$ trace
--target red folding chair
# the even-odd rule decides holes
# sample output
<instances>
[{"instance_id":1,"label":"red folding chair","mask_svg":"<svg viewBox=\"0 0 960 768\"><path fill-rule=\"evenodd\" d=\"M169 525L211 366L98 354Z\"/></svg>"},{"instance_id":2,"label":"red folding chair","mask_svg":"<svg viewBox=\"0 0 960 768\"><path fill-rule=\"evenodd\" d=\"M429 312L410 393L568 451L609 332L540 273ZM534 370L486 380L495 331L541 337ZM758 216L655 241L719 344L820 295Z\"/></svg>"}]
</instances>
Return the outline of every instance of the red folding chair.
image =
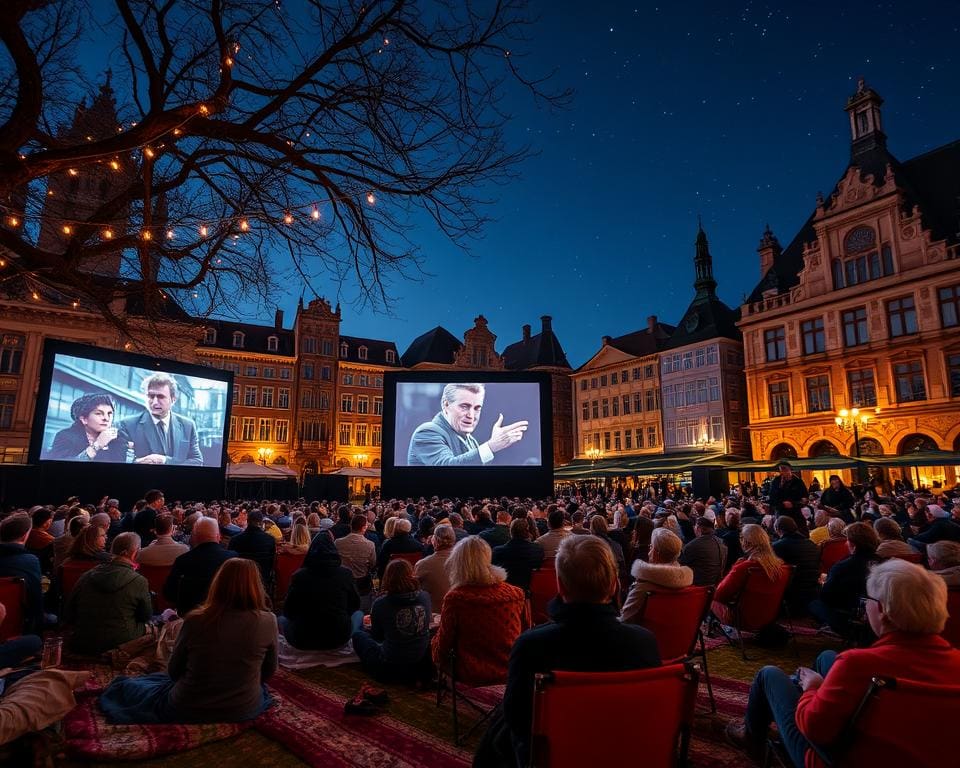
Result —
<instances>
[{"instance_id":1,"label":"red folding chair","mask_svg":"<svg viewBox=\"0 0 960 768\"><path fill-rule=\"evenodd\" d=\"M175 609L175 605L170 602L163 597L163 588L173 565L159 565L139 564L138 573L147 579L150 591L154 596L153 600L155 613L161 613L167 609Z\"/></svg>"},{"instance_id":2,"label":"red folding chair","mask_svg":"<svg viewBox=\"0 0 960 768\"><path fill-rule=\"evenodd\" d=\"M582 768L586 766L614 766L623 764L627 753L622 736L628 733L630 744L638 745L633 753L635 760L646 766L666 767L685 764L693 719L698 682L697 671L690 665L677 664L650 669L612 672L575 672L559 671L535 675L530 768ZM575 713L576 727L571 727L571 713Z\"/></svg>"},{"instance_id":3,"label":"red folding chair","mask_svg":"<svg viewBox=\"0 0 960 768\"><path fill-rule=\"evenodd\" d=\"M411 566L415 566L418 561L423 558L423 552L405 552L403 553L395 553L390 556L390 561L400 559L405 560L411 564Z\"/></svg>"},{"instance_id":4,"label":"red folding chair","mask_svg":"<svg viewBox=\"0 0 960 768\"><path fill-rule=\"evenodd\" d=\"M6 617L0 625L0 642L23 634L24 623L26 614L26 585L24 579L17 577L0 577L0 601L6 609Z\"/></svg>"},{"instance_id":5,"label":"red folding chair","mask_svg":"<svg viewBox=\"0 0 960 768\"><path fill-rule=\"evenodd\" d=\"M947 605L948 615L948 619L944 629L941 635L956 648L960 648L960 588L955 587L948 590L948 600Z\"/></svg>"},{"instance_id":6,"label":"red folding chair","mask_svg":"<svg viewBox=\"0 0 960 768\"><path fill-rule=\"evenodd\" d=\"M908 553L893 555L891 559L901 559L914 564L922 565L924 561L924 557L922 553L918 552Z\"/></svg>"},{"instance_id":7,"label":"red folding chair","mask_svg":"<svg viewBox=\"0 0 960 768\"><path fill-rule=\"evenodd\" d=\"M701 627L709 614L714 586L692 586L683 589L648 591L640 613L633 617L630 622L644 627L652 632L656 639L662 664L675 664L697 657L701 659L704 680L707 686L712 712L717 711L708 671L704 640Z\"/></svg>"},{"instance_id":8,"label":"red folding chair","mask_svg":"<svg viewBox=\"0 0 960 768\"><path fill-rule=\"evenodd\" d=\"M558 593L556 570L548 566L539 569L532 571L529 589L529 599L531 614L530 621L535 626L551 620L547 611L548 604Z\"/></svg>"},{"instance_id":9,"label":"red folding chair","mask_svg":"<svg viewBox=\"0 0 960 768\"><path fill-rule=\"evenodd\" d=\"M82 574L100 564L100 561L73 560L68 560L61 565L59 581L61 586L61 595L64 602L73 590L77 582Z\"/></svg>"},{"instance_id":10,"label":"red folding chair","mask_svg":"<svg viewBox=\"0 0 960 768\"><path fill-rule=\"evenodd\" d=\"M736 631L743 659L748 661L742 632L756 632L774 623L782 612L787 610L784 596L793 576L794 569L793 565L782 565L780 578L776 582L772 582L761 567L750 567L745 584L739 593L723 613ZM796 652L795 640L791 625L790 634ZM733 639L727 634L728 641L734 646ZM722 611L718 606L714 613Z\"/></svg>"},{"instance_id":11,"label":"red folding chair","mask_svg":"<svg viewBox=\"0 0 960 768\"><path fill-rule=\"evenodd\" d=\"M821 545L820 560L820 573L827 574L832 566L850 555L850 551L847 545L846 539L828 539Z\"/></svg>"},{"instance_id":12,"label":"red folding chair","mask_svg":"<svg viewBox=\"0 0 960 768\"><path fill-rule=\"evenodd\" d=\"M960 721L960 685L943 685L900 678L874 677L859 705L836 743L825 749L814 747L824 765L848 768L874 768L878 766L926 766L947 765L950 760L947 756L955 752L955 739L949 728L930 728L930 717L933 712L938 722L953 723Z\"/></svg>"},{"instance_id":13,"label":"red folding chair","mask_svg":"<svg viewBox=\"0 0 960 768\"><path fill-rule=\"evenodd\" d=\"M289 552L281 551L277 556L275 565L276 583L275 588L276 592L274 604L277 604L284 599L289 589L293 574L302 567L306 554L302 553Z\"/></svg>"}]
</instances>

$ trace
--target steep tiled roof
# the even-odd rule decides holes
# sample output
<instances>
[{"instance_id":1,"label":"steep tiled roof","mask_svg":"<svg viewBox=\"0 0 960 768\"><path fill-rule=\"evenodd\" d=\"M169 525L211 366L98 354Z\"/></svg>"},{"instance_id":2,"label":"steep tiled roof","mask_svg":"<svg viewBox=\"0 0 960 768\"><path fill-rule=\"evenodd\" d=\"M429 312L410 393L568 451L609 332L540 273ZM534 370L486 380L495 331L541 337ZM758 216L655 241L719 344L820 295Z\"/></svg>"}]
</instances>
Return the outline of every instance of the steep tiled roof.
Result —
<instances>
[{"instance_id":1,"label":"steep tiled roof","mask_svg":"<svg viewBox=\"0 0 960 768\"><path fill-rule=\"evenodd\" d=\"M567 368L571 367L559 342L552 329L550 317L542 318L543 323L542 332L530 337L530 326L525 326L523 339L507 346L502 355L505 369L517 371L538 367L558 367Z\"/></svg>"},{"instance_id":2,"label":"steep tiled roof","mask_svg":"<svg viewBox=\"0 0 960 768\"><path fill-rule=\"evenodd\" d=\"M453 364L455 354L463 344L454 335L440 325L413 340L401 358L403 366L409 368L425 362L443 364Z\"/></svg>"},{"instance_id":3,"label":"steep tiled roof","mask_svg":"<svg viewBox=\"0 0 960 768\"><path fill-rule=\"evenodd\" d=\"M216 339L214 343L207 343L205 334L198 346L202 348L216 348L228 350L254 352L260 354L274 354L286 356L295 356L295 338L293 330L278 329L273 326L259 325L221 320L208 319L204 323L204 328L214 328L216 332ZM233 336L236 331L244 333L244 342L243 347L233 347ZM275 335L278 340L277 348L274 352L268 348L268 338Z\"/></svg>"},{"instance_id":4,"label":"steep tiled roof","mask_svg":"<svg viewBox=\"0 0 960 768\"><path fill-rule=\"evenodd\" d=\"M340 344L346 343L348 355L339 357L341 361L375 365L381 365L387 367L400 367L400 358L394 342L340 335ZM366 347L367 353L365 360L359 357L359 351L361 347ZM387 361L387 351L393 351L392 362Z\"/></svg>"},{"instance_id":5,"label":"steep tiled roof","mask_svg":"<svg viewBox=\"0 0 960 768\"><path fill-rule=\"evenodd\" d=\"M633 356L641 357L655 353L663 349L676 327L664 323L656 322L652 328L646 328L623 335L609 340L608 345Z\"/></svg>"},{"instance_id":6,"label":"steep tiled roof","mask_svg":"<svg viewBox=\"0 0 960 768\"><path fill-rule=\"evenodd\" d=\"M692 302L664 348L673 349L718 337L741 340L742 336L736 325L740 315L739 311L730 308L716 296L697 298Z\"/></svg>"}]
</instances>

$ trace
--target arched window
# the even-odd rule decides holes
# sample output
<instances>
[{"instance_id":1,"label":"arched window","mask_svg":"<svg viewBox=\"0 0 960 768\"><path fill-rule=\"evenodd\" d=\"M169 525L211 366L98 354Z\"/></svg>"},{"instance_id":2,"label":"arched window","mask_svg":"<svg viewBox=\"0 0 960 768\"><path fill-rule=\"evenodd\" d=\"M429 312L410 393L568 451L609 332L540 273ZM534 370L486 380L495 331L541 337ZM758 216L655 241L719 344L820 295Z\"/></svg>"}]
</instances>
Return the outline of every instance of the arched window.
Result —
<instances>
[{"instance_id":1,"label":"arched window","mask_svg":"<svg viewBox=\"0 0 960 768\"><path fill-rule=\"evenodd\" d=\"M859 442L859 451L861 456L879 456L883 455L883 449L880 443L876 439L867 437L868 438L861 438Z\"/></svg>"},{"instance_id":2,"label":"arched window","mask_svg":"<svg viewBox=\"0 0 960 768\"><path fill-rule=\"evenodd\" d=\"M358 349L358 358L361 360L367 360L368 354L368 348L365 346L360 346Z\"/></svg>"},{"instance_id":3,"label":"arched window","mask_svg":"<svg viewBox=\"0 0 960 768\"><path fill-rule=\"evenodd\" d=\"M391 364L395 363L396 357L394 350L388 349L385 354L386 356L386 362Z\"/></svg>"},{"instance_id":4,"label":"arched window","mask_svg":"<svg viewBox=\"0 0 960 768\"><path fill-rule=\"evenodd\" d=\"M347 357L349 352L349 348L346 342L342 342L340 346L340 357L345 358Z\"/></svg>"},{"instance_id":5,"label":"arched window","mask_svg":"<svg viewBox=\"0 0 960 768\"><path fill-rule=\"evenodd\" d=\"M843 253L842 258L831 263L834 289L853 286L893 274L894 270L892 249L889 244L878 244L876 231L872 227L861 225L848 232L843 241Z\"/></svg>"},{"instance_id":6,"label":"arched window","mask_svg":"<svg viewBox=\"0 0 960 768\"><path fill-rule=\"evenodd\" d=\"M910 434L900 443L899 455L905 455L915 453L922 453L940 450L937 444L932 438L922 434Z\"/></svg>"},{"instance_id":7,"label":"arched window","mask_svg":"<svg viewBox=\"0 0 960 768\"><path fill-rule=\"evenodd\" d=\"M244 348L244 333L240 331L234 331L232 339L232 346L235 348Z\"/></svg>"},{"instance_id":8,"label":"arched window","mask_svg":"<svg viewBox=\"0 0 960 768\"><path fill-rule=\"evenodd\" d=\"M809 451L809 457L814 458L828 456L835 456L839 455L839 450L833 443L827 440L822 440L813 444Z\"/></svg>"},{"instance_id":9,"label":"arched window","mask_svg":"<svg viewBox=\"0 0 960 768\"><path fill-rule=\"evenodd\" d=\"M278 346L279 340L277 336L271 335L267 340L267 347L268 351L275 352L278 350Z\"/></svg>"},{"instance_id":10,"label":"arched window","mask_svg":"<svg viewBox=\"0 0 960 768\"><path fill-rule=\"evenodd\" d=\"M798 458L797 452L795 448L788 444L782 443L775 446L771 453L771 460L790 459L794 459Z\"/></svg>"},{"instance_id":11,"label":"arched window","mask_svg":"<svg viewBox=\"0 0 960 768\"><path fill-rule=\"evenodd\" d=\"M844 239L844 250L846 254L851 255L867 251L875 248L876 244L876 233L870 226L858 226L849 232Z\"/></svg>"},{"instance_id":12,"label":"arched window","mask_svg":"<svg viewBox=\"0 0 960 768\"><path fill-rule=\"evenodd\" d=\"M205 328L205 333L204 342L207 344L215 344L216 342L217 334L216 329L212 327Z\"/></svg>"}]
</instances>

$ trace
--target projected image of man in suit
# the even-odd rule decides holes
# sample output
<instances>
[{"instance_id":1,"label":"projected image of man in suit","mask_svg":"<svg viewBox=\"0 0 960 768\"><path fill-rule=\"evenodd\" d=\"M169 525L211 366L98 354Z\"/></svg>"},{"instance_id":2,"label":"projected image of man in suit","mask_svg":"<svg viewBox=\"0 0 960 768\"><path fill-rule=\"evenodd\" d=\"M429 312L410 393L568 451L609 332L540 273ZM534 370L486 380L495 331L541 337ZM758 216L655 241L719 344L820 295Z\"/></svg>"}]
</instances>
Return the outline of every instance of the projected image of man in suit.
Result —
<instances>
[{"instance_id":1,"label":"projected image of man in suit","mask_svg":"<svg viewBox=\"0 0 960 768\"><path fill-rule=\"evenodd\" d=\"M202 466L203 462L195 423L190 419L175 413L171 410L178 397L178 387L174 378L167 373L155 373L143 381L147 410L140 415L126 418L120 424L118 440L123 447L133 442L136 464L165 464Z\"/></svg>"},{"instance_id":2,"label":"projected image of man in suit","mask_svg":"<svg viewBox=\"0 0 960 768\"><path fill-rule=\"evenodd\" d=\"M444 387L441 397L441 410L431 421L421 424L412 434L408 448L407 463L411 466L480 466L494 461L494 454L521 440L528 426L528 421L522 420L504 426L502 412L492 426L490 438L481 444L473 435L479 423L485 392L483 384L465 383L450 383Z\"/></svg>"}]
</instances>

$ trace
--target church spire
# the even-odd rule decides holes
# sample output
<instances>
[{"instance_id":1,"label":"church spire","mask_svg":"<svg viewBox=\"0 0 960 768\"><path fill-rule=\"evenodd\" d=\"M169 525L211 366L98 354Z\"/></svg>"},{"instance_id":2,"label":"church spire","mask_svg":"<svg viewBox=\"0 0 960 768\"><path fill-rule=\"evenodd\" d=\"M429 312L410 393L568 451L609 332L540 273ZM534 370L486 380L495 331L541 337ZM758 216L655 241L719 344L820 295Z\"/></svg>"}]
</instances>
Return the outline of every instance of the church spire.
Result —
<instances>
[{"instance_id":1,"label":"church spire","mask_svg":"<svg viewBox=\"0 0 960 768\"><path fill-rule=\"evenodd\" d=\"M882 129L881 110L883 100L878 93L868 86L863 78L859 78L856 92L848 98L845 108L849 115L851 135L851 162L856 165L862 165L864 160L873 153L886 150L886 137Z\"/></svg>"},{"instance_id":2,"label":"church spire","mask_svg":"<svg viewBox=\"0 0 960 768\"><path fill-rule=\"evenodd\" d=\"M715 296L716 282L713 276L712 267L712 259L709 249L707 237L702 226L702 222L698 215L698 230L694 262L696 278L694 284L697 299Z\"/></svg>"}]
</instances>

